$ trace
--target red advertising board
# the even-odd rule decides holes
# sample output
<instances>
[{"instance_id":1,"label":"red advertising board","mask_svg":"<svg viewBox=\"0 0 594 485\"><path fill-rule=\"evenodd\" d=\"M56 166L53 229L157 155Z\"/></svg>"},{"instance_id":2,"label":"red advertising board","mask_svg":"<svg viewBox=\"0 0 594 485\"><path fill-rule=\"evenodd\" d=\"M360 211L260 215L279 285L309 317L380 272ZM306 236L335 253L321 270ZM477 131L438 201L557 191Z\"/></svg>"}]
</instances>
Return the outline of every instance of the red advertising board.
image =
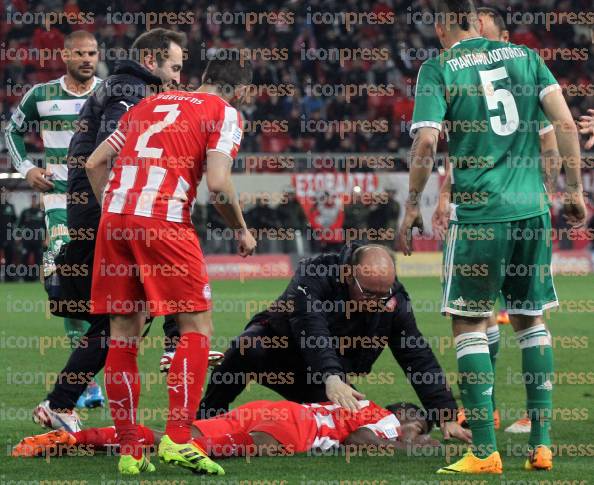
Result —
<instances>
[{"instance_id":1,"label":"red advertising board","mask_svg":"<svg viewBox=\"0 0 594 485\"><path fill-rule=\"evenodd\" d=\"M343 228L344 220L344 206L356 187L361 194L378 192L379 187L377 173L346 173L322 172L320 173L300 173L292 176L292 184L295 189L297 198L302 206L311 227L321 241L336 243L344 242Z\"/></svg>"},{"instance_id":2,"label":"red advertising board","mask_svg":"<svg viewBox=\"0 0 594 485\"><path fill-rule=\"evenodd\" d=\"M208 269L208 275L210 280L232 280L261 279L290 278L292 275L292 267L290 257L285 254L267 254L265 255L255 255L245 258L243 258L238 255L209 255L205 257Z\"/></svg>"},{"instance_id":3,"label":"red advertising board","mask_svg":"<svg viewBox=\"0 0 594 485\"><path fill-rule=\"evenodd\" d=\"M582 276L593 272L592 259L591 253L586 250L564 250L553 252L552 266L554 275Z\"/></svg>"}]
</instances>

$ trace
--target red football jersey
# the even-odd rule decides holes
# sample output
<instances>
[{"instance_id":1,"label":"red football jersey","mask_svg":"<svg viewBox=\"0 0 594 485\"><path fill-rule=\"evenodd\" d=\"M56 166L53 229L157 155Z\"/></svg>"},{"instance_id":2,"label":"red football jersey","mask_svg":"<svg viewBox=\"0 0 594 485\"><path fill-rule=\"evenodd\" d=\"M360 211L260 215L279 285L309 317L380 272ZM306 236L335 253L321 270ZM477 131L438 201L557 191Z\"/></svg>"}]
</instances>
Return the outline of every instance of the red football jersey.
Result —
<instances>
[{"instance_id":1,"label":"red football jersey","mask_svg":"<svg viewBox=\"0 0 594 485\"><path fill-rule=\"evenodd\" d=\"M397 439L398 433L399 421L393 413L369 400L359 400L360 410L352 412L332 402L322 403L302 404L308 411L312 413L317 425L318 430L312 448L325 450L339 446L351 433L362 427L368 428L379 437L385 439Z\"/></svg>"},{"instance_id":2,"label":"red football jersey","mask_svg":"<svg viewBox=\"0 0 594 485\"><path fill-rule=\"evenodd\" d=\"M206 93L171 91L146 98L121 117L117 130L106 140L119 154L112 168L104 195L102 207L104 212L130 214L181 223L190 223L190 213L205 166L207 152L212 150L224 153L232 159L236 156L242 137L242 124L238 111L217 95Z\"/></svg>"}]
</instances>

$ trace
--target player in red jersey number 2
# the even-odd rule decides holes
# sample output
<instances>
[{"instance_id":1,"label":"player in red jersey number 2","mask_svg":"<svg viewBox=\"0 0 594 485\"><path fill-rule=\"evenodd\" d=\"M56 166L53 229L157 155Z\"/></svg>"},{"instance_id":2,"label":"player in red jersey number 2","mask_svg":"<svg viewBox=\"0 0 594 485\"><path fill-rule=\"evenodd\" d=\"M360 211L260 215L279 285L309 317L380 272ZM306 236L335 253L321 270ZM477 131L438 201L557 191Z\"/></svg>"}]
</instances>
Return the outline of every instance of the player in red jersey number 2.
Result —
<instances>
[{"instance_id":1,"label":"player in red jersey number 2","mask_svg":"<svg viewBox=\"0 0 594 485\"><path fill-rule=\"evenodd\" d=\"M239 255L248 256L255 250L256 242L246 227L230 176L232 159L236 156L242 136L241 118L230 102L241 101L252 78L252 65L236 56L236 51L227 51L228 57L210 60L202 79L202 84L196 92L170 91L146 98L123 116L117 130L87 159L86 170L97 199L102 201L102 214L96 247L91 300L93 313L110 314L111 336L105 370L105 379L110 408L121 446L119 470L126 475L155 470L143 453L142 439L136 421L140 384L137 362L138 344L147 316L175 315L181 336L167 379L169 398L169 412L165 435L160 443L158 453L161 460L185 467L198 473L225 474L191 438L191 427L200 399L208 362L209 342L212 331L210 292L204 258L190 219L191 206L196 197L197 188L204 173L213 203L230 227L236 230ZM109 171L109 161L114 158L115 162Z\"/></svg>"}]
</instances>

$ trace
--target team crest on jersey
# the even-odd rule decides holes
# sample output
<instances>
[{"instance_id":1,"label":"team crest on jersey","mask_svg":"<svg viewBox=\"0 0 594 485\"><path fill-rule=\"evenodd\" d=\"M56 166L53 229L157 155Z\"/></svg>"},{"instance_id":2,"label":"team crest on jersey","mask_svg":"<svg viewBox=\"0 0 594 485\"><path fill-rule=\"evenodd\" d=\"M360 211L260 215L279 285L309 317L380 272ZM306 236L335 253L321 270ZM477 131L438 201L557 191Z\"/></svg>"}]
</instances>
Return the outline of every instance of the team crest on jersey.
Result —
<instances>
[{"instance_id":1,"label":"team crest on jersey","mask_svg":"<svg viewBox=\"0 0 594 485\"><path fill-rule=\"evenodd\" d=\"M203 295L206 300L210 300L211 298L211 289L209 285L208 284L204 286L203 291Z\"/></svg>"},{"instance_id":2,"label":"team crest on jersey","mask_svg":"<svg viewBox=\"0 0 594 485\"><path fill-rule=\"evenodd\" d=\"M75 106L75 110L78 114L79 113L82 106L82 103L76 103Z\"/></svg>"},{"instance_id":3,"label":"team crest on jersey","mask_svg":"<svg viewBox=\"0 0 594 485\"><path fill-rule=\"evenodd\" d=\"M393 296L393 297L389 299L385 305L385 310L388 311L394 311L397 305L397 303L396 296Z\"/></svg>"}]
</instances>

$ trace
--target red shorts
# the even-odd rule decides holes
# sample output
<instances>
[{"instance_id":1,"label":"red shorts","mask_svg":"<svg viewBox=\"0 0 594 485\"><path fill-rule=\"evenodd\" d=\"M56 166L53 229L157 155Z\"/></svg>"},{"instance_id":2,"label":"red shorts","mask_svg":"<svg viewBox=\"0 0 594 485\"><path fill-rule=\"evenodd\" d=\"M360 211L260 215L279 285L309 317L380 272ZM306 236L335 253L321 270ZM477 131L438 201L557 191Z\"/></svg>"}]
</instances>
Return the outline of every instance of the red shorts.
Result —
<instances>
[{"instance_id":1,"label":"red shorts","mask_svg":"<svg viewBox=\"0 0 594 485\"><path fill-rule=\"evenodd\" d=\"M126 314L143 311L155 316L187 312L207 311L211 308L211 291L208 283L207 268L194 228L189 225L132 215L103 213L100 221L94 257L91 298L91 314Z\"/></svg>"},{"instance_id":2,"label":"red shorts","mask_svg":"<svg viewBox=\"0 0 594 485\"><path fill-rule=\"evenodd\" d=\"M289 401L269 401L263 400L244 404L218 417L204 420L197 420L192 423L205 437L225 435L240 430L246 432L263 432L270 435L292 452L299 453L310 450L317 435L317 427L314 416L305 408L299 404Z\"/></svg>"}]
</instances>

